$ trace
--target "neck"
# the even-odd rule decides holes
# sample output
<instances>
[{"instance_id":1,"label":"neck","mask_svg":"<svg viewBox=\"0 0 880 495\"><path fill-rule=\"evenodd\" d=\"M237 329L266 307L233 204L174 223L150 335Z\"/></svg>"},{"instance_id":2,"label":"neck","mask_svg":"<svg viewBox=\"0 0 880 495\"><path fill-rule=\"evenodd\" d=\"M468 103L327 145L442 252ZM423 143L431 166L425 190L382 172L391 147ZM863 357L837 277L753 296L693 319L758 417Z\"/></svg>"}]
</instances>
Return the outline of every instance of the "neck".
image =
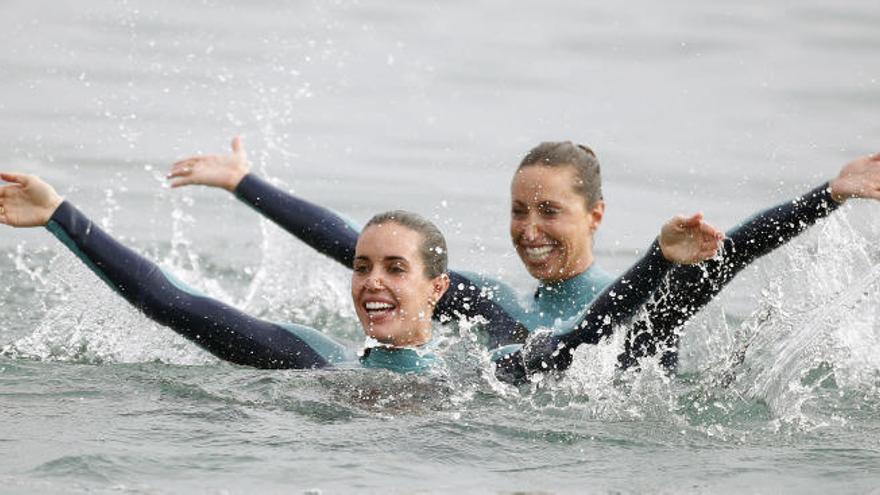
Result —
<instances>
[{"instance_id":1,"label":"neck","mask_svg":"<svg viewBox=\"0 0 880 495\"><path fill-rule=\"evenodd\" d=\"M429 324L404 335L387 340L381 344L391 347L416 347L424 345L430 342L432 338L432 328Z\"/></svg>"},{"instance_id":2,"label":"neck","mask_svg":"<svg viewBox=\"0 0 880 495\"><path fill-rule=\"evenodd\" d=\"M560 284L577 277L588 271L593 265L594 261L592 253L588 253L585 257L577 261L572 268L566 270L565 275L559 278L549 279L541 279L540 284L547 285Z\"/></svg>"}]
</instances>

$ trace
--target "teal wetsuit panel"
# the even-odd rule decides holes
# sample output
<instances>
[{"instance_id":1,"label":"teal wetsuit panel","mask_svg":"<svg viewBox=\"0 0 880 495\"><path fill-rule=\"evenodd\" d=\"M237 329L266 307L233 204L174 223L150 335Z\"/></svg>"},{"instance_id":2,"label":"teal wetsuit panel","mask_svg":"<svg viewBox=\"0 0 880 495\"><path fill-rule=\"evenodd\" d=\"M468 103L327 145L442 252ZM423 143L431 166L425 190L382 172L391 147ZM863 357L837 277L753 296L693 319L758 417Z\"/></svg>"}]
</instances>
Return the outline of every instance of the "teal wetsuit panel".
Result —
<instances>
[{"instance_id":1,"label":"teal wetsuit panel","mask_svg":"<svg viewBox=\"0 0 880 495\"><path fill-rule=\"evenodd\" d=\"M303 341L329 363L340 368L354 368L361 367L365 368L384 369L399 373L425 373L442 366L442 362L428 347L424 349L402 348L392 348L381 346L363 349L363 354L360 358L350 349L313 328L301 325L286 323L276 323Z\"/></svg>"},{"instance_id":2,"label":"teal wetsuit panel","mask_svg":"<svg viewBox=\"0 0 880 495\"><path fill-rule=\"evenodd\" d=\"M287 323L276 323L275 324L285 329L301 340L316 352L330 364L336 364L354 360L356 355L345 346L333 340L321 332L313 328L302 325Z\"/></svg>"},{"instance_id":3,"label":"teal wetsuit panel","mask_svg":"<svg viewBox=\"0 0 880 495\"><path fill-rule=\"evenodd\" d=\"M590 303L608 286L613 282L614 278L602 269L594 264L591 268L576 277L554 284L540 284L533 295L526 295L518 293L508 285L495 279L470 272L458 272L474 281L488 292L488 296L512 317L520 322L531 332L541 328L571 328L572 324L582 318Z\"/></svg>"},{"instance_id":4,"label":"teal wetsuit panel","mask_svg":"<svg viewBox=\"0 0 880 495\"><path fill-rule=\"evenodd\" d=\"M359 363L366 368L377 368L386 369L400 373L424 373L442 366L442 360L429 350L420 350L409 348L393 348L379 346L366 349Z\"/></svg>"}]
</instances>

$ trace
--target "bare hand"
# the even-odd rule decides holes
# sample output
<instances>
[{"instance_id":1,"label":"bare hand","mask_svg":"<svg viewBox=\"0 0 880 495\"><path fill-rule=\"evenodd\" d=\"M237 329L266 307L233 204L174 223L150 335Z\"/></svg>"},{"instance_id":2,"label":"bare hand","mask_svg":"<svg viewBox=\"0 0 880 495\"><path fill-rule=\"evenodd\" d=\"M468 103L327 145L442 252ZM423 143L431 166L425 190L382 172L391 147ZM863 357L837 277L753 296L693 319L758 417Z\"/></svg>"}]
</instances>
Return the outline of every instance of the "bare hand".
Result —
<instances>
[{"instance_id":1,"label":"bare hand","mask_svg":"<svg viewBox=\"0 0 880 495\"><path fill-rule=\"evenodd\" d=\"M840 204L850 198L861 198L880 199L880 152L876 154L859 158L852 161L843 167L838 177L830 182L832 198Z\"/></svg>"},{"instance_id":2,"label":"bare hand","mask_svg":"<svg viewBox=\"0 0 880 495\"><path fill-rule=\"evenodd\" d=\"M232 193L244 176L249 172L250 168L241 138L237 136L232 140L232 153L227 155L213 155L195 156L176 162L167 177L173 188L194 184L223 188Z\"/></svg>"},{"instance_id":3,"label":"bare hand","mask_svg":"<svg viewBox=\"0 0 880 495\"><path fill-rule=\"evenodd\" d=\"M63 198L47 183L37 176L14 173L0 173L0 179L9 183L0 187L0 223L16 227L28 227L45 226L59 205L63 202Z\"/></svg>"},{"instance_id":4,"label":"bare hand","mask_svg":"<svg viewBox=\"0 0 880 495\"><path fill-rule=\"evenodd\" d=\"M662 226L659 242L664 257L670 261L683 264L695 264L715 256L724 238L724 234L704 221L702 213L698 213L690 217L676 216Z\"/></svg>"}]
</instances>

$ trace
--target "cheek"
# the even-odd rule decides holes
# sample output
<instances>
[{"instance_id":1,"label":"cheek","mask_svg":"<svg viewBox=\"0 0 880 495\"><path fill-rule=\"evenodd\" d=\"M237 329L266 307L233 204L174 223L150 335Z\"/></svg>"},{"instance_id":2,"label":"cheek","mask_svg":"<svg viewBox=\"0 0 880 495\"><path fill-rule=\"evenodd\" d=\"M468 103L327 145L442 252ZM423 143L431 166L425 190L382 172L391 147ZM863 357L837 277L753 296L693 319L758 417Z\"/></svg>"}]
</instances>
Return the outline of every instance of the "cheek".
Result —
<instances>
[{"instance_id":1,"label":"cheek","mask_svg":"<svg viewBox=\"0 0 880 495\"><path fill-rule=\"evenodd\" d=\"M587 235L585 231L576 228L572 228L569 226L557 225L548 234L558 241L561 244L570 250L572 249L576 250L583 239Z\"/></svg>"},{"instance_id":2,"label":"cheek","mask_svg":"<svg viewBox=\"0 0 880 495\"><path fill-rule=\"evenodd\" d=\"M429 306L429 302L433 296L433 286L429 284L425 285L420 284L417 286L412 288L412 290L407 293L405 297L408 305L412 310L423 311Z\"/></svg>"},{"instance_id":3,"label":"cheek","mask_svg":"<svg viewBox=\"0 0 880 495\"><path fill-rule=\"evenodd\" d=\"M511 236L516 237L522 230L523 222L515 219L511 219L509 227Z\"/></svg>"},{"instance_id":4,"label":"cheek","mask_svg":"<svg viewBox=\"0 0 880 495\"><path fill-rule=\"evenodd\" d=\"M579 230L574 232L569 233L566 240L566 244L569 256L576 258L580 258L584 256L592 242L592 233L588 231Z\"/></svg>"},{"instance_id":5,"label":"cheek","mask_svg":"<svg viewBox=\"0 0 880 495\"><path fill-rule=\"evenodd\" d=\"M564 233L565 231L564 222L559 220L538 219L535 223L535 227L538 232L559 242L563 242L566 237Z\"/></svg>"}]
</instances>

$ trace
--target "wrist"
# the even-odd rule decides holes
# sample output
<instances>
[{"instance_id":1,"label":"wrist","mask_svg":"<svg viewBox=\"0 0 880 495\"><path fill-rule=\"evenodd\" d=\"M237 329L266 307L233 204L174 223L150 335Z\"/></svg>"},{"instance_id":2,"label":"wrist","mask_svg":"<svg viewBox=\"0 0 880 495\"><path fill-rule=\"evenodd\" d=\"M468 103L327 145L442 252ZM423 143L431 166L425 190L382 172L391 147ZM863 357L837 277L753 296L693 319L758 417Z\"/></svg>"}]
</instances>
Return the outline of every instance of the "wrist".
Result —
<instances>
[{"instance_id":1,"label":"wrist","mask_svg":"<svg viewBox=\"0 0 880 495\"><path fill-rule=\"evenodd\" d=\"M845 193L840 191L839 179L835 179L829 183L828 189L830 197L838 204L842 204L853 195Z\"/></svg>"},{"instance_id":2,"label":"wrist","mask_svg":"<svg viewBox=\"0 0 880 495\"><path fill-rule=\"evenodd\" d=\"M657 246L660 253L664 259L671 262L676 262L670 253L669 255L668 249L670 249L664 244L662 232L655 240Z\"/></svg>"},{"instance_id":3,"label":"wrist","mask_svg":"<svg viewBox=\"0 0 880 495\"><path fill-rule=\"evenodd\" d=\"M249 170L238 170L232 173L231 173L223 188L230 192L234 192L237 188L240 183L243 179L249 172Z\"/></svg>"},{"instance_id":4,"label":"wrist","mask_svg":"<svg viewBox=\"0 0 880 495\"><path fill-rule=\"evenodd\" d=\"M60 196L56 196L52 201L48 207L49 213L45 223L48 223L51 219L55 213L64 201L64 198Z\"/></svg>"}]
</instances>

